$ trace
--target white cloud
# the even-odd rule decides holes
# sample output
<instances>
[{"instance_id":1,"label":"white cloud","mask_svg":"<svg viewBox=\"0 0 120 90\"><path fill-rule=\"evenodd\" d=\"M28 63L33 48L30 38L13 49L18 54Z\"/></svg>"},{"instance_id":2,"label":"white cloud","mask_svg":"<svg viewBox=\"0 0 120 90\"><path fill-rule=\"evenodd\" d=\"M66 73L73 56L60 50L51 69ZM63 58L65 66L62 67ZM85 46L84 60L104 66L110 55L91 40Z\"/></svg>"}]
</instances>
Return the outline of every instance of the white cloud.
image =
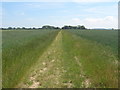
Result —
<instances>
[{"instance_id":1,"label":"white cloud","mask_svg":"<svg viewBox=\"0 0 120 90\"><path fill-rule=\"evenodd\" d=\"M84 25L88 28L118 28L118 21L116 17L111 16L107 16L103 18L88 18L82 19L78 18L74 18L69 22L71 26L72 25Z\"/></svg>"},{"instance_id":2,"label":"white cloud","mask_svg":"<svg viewBox=\"0 0 120 90\"><path fill-rule=\"evenodd\" d=\"M1 0L4 2L118 2L120 0Z\"/></svg>"},{"instance_id":3,"label":"white cloud","mask_svg":"<svg viewBox=\"0 0 120 90\"><path fill-rule=\"evenodd\" d=\"M117 22L118 24L117 20L118 19L112 16L106 16L108 17L100 18L86 18L84 21L86 25L86 26L91 27L100 28L98 27L105 28L117 28L117 24L118 26Z\"/></svg>"}]
</instances>

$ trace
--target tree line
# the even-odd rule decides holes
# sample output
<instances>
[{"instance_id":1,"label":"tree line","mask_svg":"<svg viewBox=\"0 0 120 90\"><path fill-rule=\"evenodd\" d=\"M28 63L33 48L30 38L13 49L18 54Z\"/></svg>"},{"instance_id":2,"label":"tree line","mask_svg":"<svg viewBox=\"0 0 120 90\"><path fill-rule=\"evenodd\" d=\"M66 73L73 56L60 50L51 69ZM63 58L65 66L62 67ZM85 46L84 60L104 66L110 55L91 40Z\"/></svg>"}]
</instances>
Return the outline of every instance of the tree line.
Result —
<instances>
[{"instance_id":1,"label":"tree line","mask_svg":"<svg viewBox=\"0 0 120 90\"><path fill-rule=\"evenodd\" d=\"M60 28L61 27L57 27L48 25L44 25L44 26L41 27L43 28L37 28L33 27L33 28L19 27L12 27L4 28L0 28L0 29L5 30L33 30L46 29L86 29L85 26L81 25L83 26L77 25L79 26L74 26L66 25Z\"/></svg>"}]
</instances>

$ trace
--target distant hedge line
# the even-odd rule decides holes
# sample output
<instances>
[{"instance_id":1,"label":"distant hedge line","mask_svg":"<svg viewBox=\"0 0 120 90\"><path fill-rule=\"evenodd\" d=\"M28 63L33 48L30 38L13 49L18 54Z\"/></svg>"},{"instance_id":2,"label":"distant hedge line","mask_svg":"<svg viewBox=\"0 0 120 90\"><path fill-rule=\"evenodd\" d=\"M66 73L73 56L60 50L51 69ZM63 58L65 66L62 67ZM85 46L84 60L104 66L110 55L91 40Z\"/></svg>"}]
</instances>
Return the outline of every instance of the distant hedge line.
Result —
<instances>
[{"instance_id":1,"label":"distant hedge line","mask_svg":"<svg viewBox=\"0 0 120 90\"><path fill-rule=\"evenodd\" d=\"M4 28L0 28L2 30L24 30L22 29L28 30L32 30L45 29L86 29L85 26L81 25L83 26L77 25L79 26L69 26L71 25L68 26L66 25L62 27L63 28L53 26L45 25L46 26L42 26L42 28L37 28L33 27L33 28L19 27L12 27Z\"/></svg>"}]
</instances>

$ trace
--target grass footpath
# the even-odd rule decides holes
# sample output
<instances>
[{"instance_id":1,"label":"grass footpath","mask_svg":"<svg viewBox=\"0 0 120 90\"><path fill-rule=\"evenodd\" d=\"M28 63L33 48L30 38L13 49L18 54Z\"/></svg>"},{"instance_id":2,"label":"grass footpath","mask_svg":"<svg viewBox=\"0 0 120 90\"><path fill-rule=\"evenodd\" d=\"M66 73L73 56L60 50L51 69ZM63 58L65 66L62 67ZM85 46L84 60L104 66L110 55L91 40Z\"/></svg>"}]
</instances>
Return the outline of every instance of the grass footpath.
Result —
<instances>
[{"instance_id":1,"label":"grass footpath","mask_svg":"<svg viewBox=\"0 0 120 90\"><path fill-rule=\"evenodd\" d=\"M61 56L63 52L62 49L61 45L62 43L62 38L61 34L62 35L60 31L58 35L57 35L55 39L45 52L40 57L38 61L34 67L34 69L32 66L32 68L29 72L27 76L25 78L24 82L23 82L19 85L18 86L18 87L31 88L54 88L63 87L62 80L61 75L62 77L62 73L64 72L62 65L61 67L61 63L62 57Z\"/></svg>"},{"instance_id":2,"label":"grass footpath","mask_svg":"<svg viewBox=\"0 0 120 90\"><path fill-rule=\"evenodd\" d=\"M34 67L32 67L26 76L23 82L18 85L18 87L31 88L91 88L117 88L118 86L118 78L117 63L118 65L117 59L115 56L108 47L105 47L100 44L85 39L78 36L77 35L67 31L60 31L58 35L57 35L55 39L45 52L40 56L38 61Z\"/></svg>"}]
</instances>

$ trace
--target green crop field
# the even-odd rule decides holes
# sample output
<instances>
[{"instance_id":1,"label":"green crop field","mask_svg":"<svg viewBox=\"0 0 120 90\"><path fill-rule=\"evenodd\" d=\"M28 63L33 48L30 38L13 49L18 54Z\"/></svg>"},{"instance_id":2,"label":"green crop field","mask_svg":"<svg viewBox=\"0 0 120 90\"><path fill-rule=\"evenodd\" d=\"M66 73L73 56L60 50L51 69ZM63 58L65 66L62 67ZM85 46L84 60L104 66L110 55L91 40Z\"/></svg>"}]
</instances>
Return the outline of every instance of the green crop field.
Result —
<instances>
[{"instance_id":1,"label":"green crop field","mask_svg":"<svg viewBox=\"0 0 120 90\"><path fill-rule=\"evenodd\" d=\"M117 31L111 30L71 30L71 32L75 33L77 35L89 40L96 41L96 42L101 44L105 46L107 46L111 48L113 52L117 54L118 48L118 31L116 30Z\"/></svg>"},{"instance_id":2,"label":"green crop field","mask_svg":"<svg viewBox=\"0 0 120 90\"><path fill-rule=\"evenodd\" d=\"M117 55L118 47L118 31L112 30L10 30L3 30L2 33L2 84L3 88L58 88L117 88L118 86L118 59Z\"/></svg>"},{"instance_id":3,"label":"green crop field","mask_svg":"<svg viewBox=\"0 0 120 90\"><path fill-rule=\"evenodd\" d=\"M58 31L53 31L55 30L50 31L46 30L42 30L40 31L3 31L2 34L2 42L3 40L2 49L2 63L3 73L2 77L3 81L3 87L13 87L20 82L22 78L27 71L31 66L35 64L39 57L42 53L50 44L55 37L57 35Z\"/></svg>"}]
</instances>

